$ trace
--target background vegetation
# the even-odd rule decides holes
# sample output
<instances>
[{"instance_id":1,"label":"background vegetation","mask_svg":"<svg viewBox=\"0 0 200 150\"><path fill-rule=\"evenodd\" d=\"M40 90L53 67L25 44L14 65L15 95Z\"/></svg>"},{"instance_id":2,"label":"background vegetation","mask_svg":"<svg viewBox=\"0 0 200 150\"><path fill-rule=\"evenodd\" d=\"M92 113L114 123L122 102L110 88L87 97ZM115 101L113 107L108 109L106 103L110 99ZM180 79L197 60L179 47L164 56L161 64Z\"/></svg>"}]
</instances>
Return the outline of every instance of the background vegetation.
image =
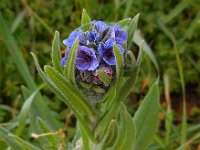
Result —
<instances>
[{"instance_id":1,"label":"background vegetation","mask_svg":"<svg viewBox=\"0 0 200 150\"><path fill-rule=\"evenodd\" d=\"M68 37L69 33L80 25L80 16L84 7L94 20L103 20L109 23L116 22L124 18L132 17L140 12L140 17L138 27L138 35L146 40L146 50L152 52L151 57L145 55L142 68L137 85L133 90L127 101L129 110L133 115L149 86L159 74L160 78L161 103L162 103L160 118L160 127L154 141L148 149L176 149L185 144L187 149L196 150L200 145L200 69L200 46L199 42L200 36L200 5L199 0L159 0L155 1L151 0L139 0L135 1L129 0L58 0L60 1L52 0L45 1L37 0L0 0L0 7L1 12L0 19L0 69L0 125L15 133L17 132L23 139L29 140L37 144L37 140L30 139L31 130L30 121L27 117L25 123L25 128L21 132L17 131L19 113L27 96L24 91L29 91L29 95L35 91L42 82L36 71L30 52L33 51L39 58L40 64L50 64L50 55L51 47L54 31L57 30L61 33L61 39ZM72 113L65 106L62 102L58 101L54 94L51 93L47 87L43 87L41 91L42 97L34 101L34 105L39 105L39 101L47 107L55 117L55 119L63 129L64 139L71 140L75 131L75 119ZM0 149L6 149L6 143L2 141L0 135ZM134 48L136 56L138 47L136 45Z\"/></svg>"}]
</instances>

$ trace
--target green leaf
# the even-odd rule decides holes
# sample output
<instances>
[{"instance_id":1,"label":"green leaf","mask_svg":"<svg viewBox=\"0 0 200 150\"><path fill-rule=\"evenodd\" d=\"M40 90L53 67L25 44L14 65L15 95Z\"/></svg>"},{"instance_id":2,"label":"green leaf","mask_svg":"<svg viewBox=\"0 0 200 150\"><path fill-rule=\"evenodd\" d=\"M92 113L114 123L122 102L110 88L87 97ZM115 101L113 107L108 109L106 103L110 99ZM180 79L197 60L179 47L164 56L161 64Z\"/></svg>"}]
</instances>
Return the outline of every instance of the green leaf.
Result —
<instances>
[{"instance_id":1,"label":"green leaf","mask_svg":"<svg viewBox=\"0 0 200 150\"><path fill-rule=\"evenodd\" d=\"M135 44L139 46L143 43L141 42L144 42L143 47L143 49L144 51L153 63L157 71L157 72L159 76L159 67L155 56L152 49L150 47L144 39L140 34L138 31L136 31L133 38L132 39Z\"/></svg>"},{"instance_id":2,"label":"green leaf","mask_svg":"<svg viewBox=\"0 0 200 150\"><path fill-rule=\"evenodd\" d=\"M36 94L38 93L40 89L44 87L44 85L40 85L42 86L38 87L38 89L29 96L23 105L20 112L19 117L19 123L16 133L18 135L20 135L23 130L23 129L25 126L25 122L29 113L30 113L30 109L32 104L32 102L35 98Z\"/></svg>"},{"instance_id":3,"label":"green leaf","mask_svg":"<svg viewBox=\"0 0 200 150\"><path fill-rule=\"evenodd\" d=\"M121 52L117 45L116 44L115 42L113 45L114 53L116 61L116 67L117 79L118 81L121 76L122 74L122 69L124 65L123 61L123 57Z\"/></svg>"},{"instance_id":4,"label":"green leaf","mask_svg":"<svg viewBox=\"0 0 200 150\"><path fill-rule=\"evenodd\" d=\"M118 126L116 121L115 120L111 120L111 121L108 127L107 132L103 140L102 147L102 149L107 148L113 146L116 140L118 135L119 135L118 132Z\"/></svg>"},{"instance_id":5,"label":"green leaf","mask_svg":"<svg viewBox=\"0 0 200 150\"><path fill-rule=\"evenodd\" d=\"M104 133L108 124L110 121L111 120L119 114L115 112L117 112L119 111L121 102L123 102L125 101L133 86L137 78L140 67L141 61L142 59L140 58L137 62L133 70L132 75L132 76L127 79L125 83L124 82L123 79L124 78L120 78L116 85L116 87L120 87L121 87L121 88L117 91L117 95L114 97L109 97L113 103L112 102L111 108L110 108L105 112L100 121L95 131L95 137L101 136L100 137L104 134ZM141 44L140 51L142 52L140 52L142 55L143 47ZM121 81L123 84L122 88L121 86L120 85ZM117 49L116 48L113 50L117 52ZM117 63L119 62L121 61L117 61ZM142 56L141 54L140 56ZM115 88L114 90L116 90ZM116 58L117 60L117 57Z\"/></svg>"},{"instance_id":6,"label":"green leaf","mask_svg":"<svg viewBox=\"0 0 200 150\"><path fill-rule=\"evenodd\" d=\"M126 121L127 121L126 118L127 120L126 111L125 113L126 109L124 108L123 107L125 107L124 105L122 108L122 109L120 113L120 119L119 132L117 140L113 148L113 150L123 150L123 146L124 146L126 140L127 134L129 131L128 132L128 127Z\"/></svg>"},{"instance_id":7,"label":"green leaf","mask_svg":"<svg viewBox=\"0 0 200 150\"><path fill-rule=\"evenodd\" d=\"M128 23L129 25L129 23L131 20L131 18L126 18L122 20L117 23L118 24L122 27L126 26Z\"/></svg>"},{"instance_id":8,"label":"green leaf","mask_svg":"<svg viewBox=\"0 0 200 150\"><path fill-rule=\"evenodd\" d=\"M125 150L133 150L135 140L136 136L136 133L135 124L132 118L132 117L127 111L125 107L125 105L123 110L126 116L126 123L128 131L126 137L124 145L122 149Z\"/></svg>"},{"instance_id":9,"label":"green leaf","mask_svg":"<svg viewBox=\"0 0 200 150\"><path fill-rule=\"evenodd\" d=\"M9 134L9 136L13 138L21 145L22 149L23 150L42 150L40 148L35 146L31 144L26 141L25 141L17 136L12 134Z\"/></svg>"},{"instance_id":10,"label":"green leaf","mask_svg":"<svg viewBox=\"0 0 200 150\"><path fill-rule=\"evenodd\" d=\"M17 150L22 150L21 146L13 139L9 136L7 135L12 133L9 132L9 131L1 126L0 127L0 139L3 139L12 149Z\"/></svg>"},{"instance_id":11,"label":"green leaf","mask_svg":"<svg viewBox=\"0 0 200 150\"><path fill-rule=\"evenodd\" d=\"M81 22L81 26L88 24L91 22L90 16L88 14L84 8L82 12Z\"/></svg>"},{"instance_id":12,"label":"green leaf","mask_svg":"<svg viewBox=\"0 0 200 150\"><path fill-rule=\"evenodd\" d=\"M134 117L134 120L136 128L136 140L134 145L134 149L139 150L145 150L152 141L155 134L157 130L159 122L159 107L160 109L159 100L159 91L158 84L157 82L153 84L148 93L145 97L141 105L137 111Z\"/></svg>"},{"instance_id":13,"label":"green leaf","mask_svg":"<svg viewBox=\"0 0 200 150\"><path fill-rule=\"evenodd\" d=\"M106 86L110 85L111 79L103 70L97 70L97 73L100 78Z\"/></svg>"},{"instance_id":14,"label":"green leaf","mask_svg":"<svg viewBox=\"0 0 200 150\"><path fill-rule=\"evenodd\" d=\"M57 72L53 68L49 66L45 66L44 69L48 76L53 82L56 86L62 93L64 95L68 98L69 103L71 103L71 104L80 114L85 115L89 115L89 117L93 116L95 113L93 108L92 110L92 108L88 102L84 97L84 96L79 93L78 89L76 89L76 87L71 86L69 82L67 82L67 81L62 75Z\"/></svg>"},{"instance_id":15,"label":"green leaf","mask_svg":"<svg viewBox=\"0 0 200 150\"><path fill-rule=\"evenodd\" d=\"M79 42L78 37L77 37L71 49L70 50L68 58L65 65L64 74L65 75L67 80L73 85L75 85L75 66L76 58L78 50Z\"/></svg>"},{"instance_id":16,"label":"green leaf","mask_svg":"<svg viewBox=\"0 0 200 150\"><path fill-rule=\"evenodd\" d=\"M62 73L63 69L60 62L61 59L60 50L59 32L57 30L55 33L53 42L52 47L52 52L51 54L52 62L55 68L58 72Z\"/></svg>"},{"instance_id":17,"label":"green leaf","mask_svg":"<svg viewBox=\"0 0 200 150\"><path fill-rule=\"evenodd\" d=\"M91 128L87 123L87 121L82 118L82 114L80 115L77 111L73 106L73 105L70 104L68 99L56 86L47 76L40 67L38 62L37 58L34 53L31 53L34 59L35 64L37 69L40 74L40 75L45 82L53 92L55 92L62 101L72 110L78 119L83 128L86 132L87 134L90 138L90 139L94 140L93 137L92 133ZM73 89L72 91L69 92L72 92L73 91L74 93Z\"/></svg>"},{"instance_id":18,"label":"green leaf","mask_svg":"<svg viewBox=\"0 0 200 150\"><path fill-rule=\"evenodd\" d=\"M136 32L139 17L139 14L137 14L131 21L127 30L128 36L127 47L128 45L128 51L130 49L132 44L132 40L134 36L135 30Z\"/></svg>"},{"instance_id":19,"label":"green leaf","mask_svg":"<svg viewBox=\"0 0 200 150\"><path fill-rule=\"evenodd\" d=\"M80 128L81 136L83 142L83 146L84 150L90 150L89 145L89 140L88 136L86 132L81 126L80 124Z\"/></svg>"},{"instance_id":20,"label":"green leaf","mask_svg":"<svg viewBox=\"0 0 200 150\"><path fill-rule=\"evenodd\" d=\"M126 52L125 57L126 62L124 71L123 76L126 77L132 76L131 75L131 74L134 68L136 63L136 59L133 53L132 54L132 50L131 52L130 50Z\"/></svg>"}]
</instances>

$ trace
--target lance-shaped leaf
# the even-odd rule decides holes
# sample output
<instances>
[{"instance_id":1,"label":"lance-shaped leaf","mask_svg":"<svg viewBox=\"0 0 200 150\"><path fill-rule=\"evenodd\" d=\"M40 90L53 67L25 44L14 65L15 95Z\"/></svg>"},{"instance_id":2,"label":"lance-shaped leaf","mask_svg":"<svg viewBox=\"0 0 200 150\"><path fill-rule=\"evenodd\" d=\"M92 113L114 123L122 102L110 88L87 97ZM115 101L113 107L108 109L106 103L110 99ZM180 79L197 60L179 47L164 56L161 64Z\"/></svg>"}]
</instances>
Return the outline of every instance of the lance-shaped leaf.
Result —
<instances>
[{"instance_id":1,"label":"lance-shaped leaf","mask_svg":"<svg viewBox=\"0 0 200 150\"><path fill-rule=\"evenodd\" d=\"M145 150L149 144L150 144L153 139L154 135L156 132L158 127L159 121L159 107L160 109L159 100L159 91L158 84L157 82L153 84L148 93L145 97L142 103L136 113L134 119L135 124L136 128L136 140L134 145L134 149L139 150Z\"/></svg>"},{"instance_id":2,"label":"lance-shaped leaf","mask_svg":"<svg viewBox=\"0 0 200 150\"><path fill-rule=\"evenodd\" d=\"M17 142L21 145L22 149L23 150L43 150L38 147L29 143L26 141L25 141L19 137L13 134L9 134L9 136L13 138L15 141L16 139L16 143Z\"/></svg>"},{"instance_id":3,"label":"lance-shaped leaf","mask_svg":"<svg viewBox=\"0 0 200 150\"><path fill-rule=\"evenodd\" d=\"M0 136L2 140L3 138L3 142L4 141L13 149L18 150L22 150L21 146L12 138L9 136L7 135L12 133L9 132L9 131L1 126L0 127Z\"/></svg>"},{"instance_id":4,"label":"lance-shaped leaf","mask_svg":"<svg viewBox=\"0 0 200 150\"><path fill-rule=\"evenodd\" d=\"M87 135L91 138L89 139L93 139L93 136L92 131L90 126L87 122L87 121L82 118L82 114L76 110L72 104L70 103L69 102L68 98L66 97L65 96L55 85L46 75L43 71L39 65L37 58L34 53L31 53L34 59L35 64L38 71L40 75L44 81L55 94L57 94L58 97L72 110L78 119L83 128L86 131Z\"/></svg>"},{"instance_id":5,"label":"lance-shaped leaf","mask_svg":"<svg viewBox=\"0 0 200 150\"><path fill-rule=\"evenodd\" d=\"M94 117L95 117L97 113L95 111L90 105L86 98L82 95L81 94L76 87L71 85L66 79L53 68L49 66L45 66L44 69L47 74L47 75L56 86L62 93L64 95L68 98L69 104L70 102L72 106L83 115L85 115L93 118Z\"/></svg>"},{"instance_id":6,"label":"lance-shaped leaf","mask_svg":"<svg viewBox=\"0 0 200 150\"><path fill-rule=\"evenodd\" d=\"M135 140L136 136L136 133L135 124L131 116L127 111L125 107L124 105L123 110L126 116L126 123L128 130L126 137L126 139L123 147L122 150L133 150Z\"/></svg>"},{"instance_id":7,"label":"lance-shaped leaf","mask_svg":"<svg viewBox=\"0 0 200 150\"><path fill-rule=\"evenodd\" d=\"M110 85L111 79L103 70L97 70L97 73L100 78L106 86Z\"/></svg>"},{"instance_id":8,"label":"lance-shaped leaf","mask_svg":"<svg viewBox=\"0 0 200 150\"><path fill-rule=\"evenodd\" d=\"M64 74L65 75L67 80L73 85L75 85L75 66L76 58L78 50L79 45L79 41L78 36L73 44L72 48L70 50L68 58L65 65Z\"/></svg>"},{"instance_id":9,"label":"lance-shaped leaf","mask_svg":"<svg viewBox=\"0 0 200 150\"><path fill-rule=\"evenodd\" d=\"M122 74L122 70L124 65L123 58L123 56L120 50L116 44L115 42L113 45L114 53L117 65L116 63L116 67L117 79L118 81L119 79L120 78Z\"/></svg>"},{"instance_id":10,"label":"lance-shaped leaf","mask_svg":"<svg viewBox=\"0 0 200 150\"><path fill-rule=\"evenodd\" d=\"M134 36L135 30L136 32L139 17L139 14L137 14L131 21L130 23L127 31L128 35L128 39L127 44L129 50L131 48L132 40Z\"/></svg>"},{"instance_id":11,"label":"lance-shaped leaf","mask_svg":"<svg viewBox=\"0 0 200 150\"><path fill-rule=\"evenodd\" d=\"M129 23L131 20L131 18L126 18L122 20L117 23L118 24L122 27L126 26L128 23L129 25Z\"/></svg>"},{"instance_id":12,"label":"lance-shaped leaf","mask_svg":"<svg viewBox=\"0 0 200 150\"><path fill-rule=\"evenodd\" d=\"M113 150L122 150L123 146L124 146L128 130L128 127L126 123L127 120L125 112L122 107L122 111L120 113L120 120L119 131L119 135L115 144L113 148Z\"/></svg>"},{"instance_id":13,"label":"lance-shaped leaf","mask_svg":"<svg viewBox=\"0 0 200 150\"><path fill-rule=\"evenodd\" d=\"M100 120L100 121L95 131L95 137L101 136L99 137L101 137L104 133L108 124L108 122L118 115L119 114L115 112L118 112L120 108L120 103L125 101L133 86L137 78L140 66L142 59L141 59L142 57L143 45L141 45L139 54L140 58L138 59L134 69L133 70L131 77L130 76L127 80L119 90L113 100L114 101L110 109L106 112L104 114ZM120 86L119 84L116 86ZM118 83L120 83L119 81Z\"/></svg>"},{"instance_id":14,"label":"lance-shaped leaf","mask_svg":"<svg viewBox=\"0 0 200 150\"><path fill-rule=\"evenodd\" d=\"M114 146L113 148L112 146L112 150L132 150L133 148L134 143L135 139L135 126L132 118L128 112L127 112L126 108L122 103L121 105L120 122L120 126L119 135L117 140Z\"/></svg>"},{"instance_id":15,"label":"lance-shaped leaf","mask_svg":"<svg viewBox=\"0 0 200 150\"><path fill-rule=\"evenodd\" d=\"M126 61L124 72L123 76L126 77L132 76L131 75L131 74L134 68L136 63L136 59L133 53L129 50L130 51L127 51L125 55Z\"/></svg>"},{"instance_id":16,"label":"lance-shaped leaf","mask_svg":"<svg viewBox=\"0 0 200 150\"><path fill-rule=\"evenodd\" d=\"M51 54L52 62L54 66L57 71L62 73L63 68L62 67L60 61L61 60L60 49L59 33L57 30L55 33L53 42L52 47L52 52Z\"/></svg>"},{"instance_id":17,"label":"lance-shaped leaf","mask_svg":"<svg viewBox=\"0 0 200 150\"><path fill-rule=\"evenodd\" d=\"M111 121L108 127L107 132L102 142L101 150L102 149L103 149L113 146L117 138L118 134L118 126L116 121L115 120L111 120Z\"/></svg>"},{"instance_id":18,"label":"lance-shaped leaf","mask_svg":"<svg viewBox=\"0 0 200 150\"><path fill-rule=\"evenodd\" d=\"M90 16L88 14L84 8L82 12L81 22L81 26L88 24L91 22ZM89 28L88 27L88 29L89 29Z\"/></svg>"}]
</instances>

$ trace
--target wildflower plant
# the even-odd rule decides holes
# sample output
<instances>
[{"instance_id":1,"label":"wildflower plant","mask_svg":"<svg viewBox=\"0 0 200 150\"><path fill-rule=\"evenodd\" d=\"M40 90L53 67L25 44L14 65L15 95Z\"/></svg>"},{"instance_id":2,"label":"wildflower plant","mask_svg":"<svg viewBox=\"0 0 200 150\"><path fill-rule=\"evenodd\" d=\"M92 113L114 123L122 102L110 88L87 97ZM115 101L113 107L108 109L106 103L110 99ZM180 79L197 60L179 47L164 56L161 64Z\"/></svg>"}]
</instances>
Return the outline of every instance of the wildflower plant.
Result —
<instances>
[{"instance_id":1,"label":"wildflower plant","mask_svg":"<svg viewBox=\"0 0 200 150\"><path fill-rule=\"evenodd\" d=\"M141 46L136 60L131 48L133 44L132 40L136 29L139 15L136 15L133 19L127 18L115 24L108 25L102 21L91 20L85 10L83 10L81 24L81 26L72 32L63 42L66 48L65 55L61 57L59 33L56 30L53 42L51 55L53 67L48 65L44 66L44 72L40 67L36 56L32 53L37 69L42 78L52 91L59 96L62 101L73 111L77 119L77 133L72 142L68 144L68 148L75 150L81 149L88 150L102 150L106 149L115 150L141 150L146 149L151 142L158 126L159 100L159 95L157 82L153 84L133 118L129 113L128 113L124 103L134 84L137 78L141 63L143 54L143 43Z\"/></svg>"}]
</instances>

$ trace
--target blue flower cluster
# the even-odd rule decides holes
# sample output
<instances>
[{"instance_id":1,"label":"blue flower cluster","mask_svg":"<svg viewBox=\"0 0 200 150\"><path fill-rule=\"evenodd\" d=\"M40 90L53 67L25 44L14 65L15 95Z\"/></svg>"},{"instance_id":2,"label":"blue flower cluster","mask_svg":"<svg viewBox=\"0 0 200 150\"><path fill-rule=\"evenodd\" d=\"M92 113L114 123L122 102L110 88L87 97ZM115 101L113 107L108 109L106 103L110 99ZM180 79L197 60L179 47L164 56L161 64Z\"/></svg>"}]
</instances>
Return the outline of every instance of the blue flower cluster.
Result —
<instances>
[{"instance_id":1,"label":"blue flower cluster","mask_svg":"<svg viewBox=\"0 0 200 150\"><path fill-rule=\"evenodd\" d=\"M101 21L92 21L92 26L90 30L88 31L77 30L72 32L67 39L66 38L63 42L67 47L67 49L65 55L61 60L61 66L65 66L67 58L68 58L69 52L76 38L78 37L79 41L79 46L76 61L76 66L78 70L83 71L94 71L99 68L103 65L109 67L113 65L116 65L116 62L113 49L113 45L115 42L123 55L124 53L124 46L127 40L128 36L127 37L127 32L123 30L122 29L119 25L113 25L115 26L108 25Z\"/></svg>"}]
</instances>

